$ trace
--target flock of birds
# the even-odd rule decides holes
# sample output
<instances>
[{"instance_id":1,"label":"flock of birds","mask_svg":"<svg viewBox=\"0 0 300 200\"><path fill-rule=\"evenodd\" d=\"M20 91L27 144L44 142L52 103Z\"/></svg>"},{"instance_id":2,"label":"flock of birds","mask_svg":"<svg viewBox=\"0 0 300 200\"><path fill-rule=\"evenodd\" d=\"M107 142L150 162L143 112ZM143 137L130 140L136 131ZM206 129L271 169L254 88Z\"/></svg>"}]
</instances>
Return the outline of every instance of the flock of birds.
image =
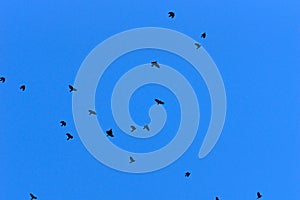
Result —
<instances>
[{"instance_id":1,"label":"flock of birds","mask_svg":"<svg viewBox=\"0 0 300 200\"><path fill-rule=\"evenodd\" d=\"M110 129L106 131L106 135L109 137L114 137L114 135L112 129ZM160 68L158 61L152 61L151 64L152 67ZM164 105L165 103L161 100L158 99L154 99L154 100L157 104L158 105ZM75 92L78 90L75 88L71 85L69 85L69 92ZM175 13L171 11L167 13L171 19L175 17ZM68 140L70 140L74 138L74 136L69 133L66 133L67 139ZM67 125L66 121L63 120L59 122L61 126L64 127ZM88 110L89 115L96 115L96 112L93 110ZM129 158L129 163L133 163L136 161L135 160L131 155ZM31 193L29 194L31 199L32 200L37 199L37 196L36 196ZM25 85L21 85L19 89L22 91L25 91L26 86ZM6 79L5 77L0 77L0 82L5 83ZM131 132L134 132L136 129L136 127L132 125L129 127L131 128ZM257 199L263 198L260 192L257 192ZM144 125L143 129L150 131L150 129L148 125ZM199 43L195 43L196 49L198 49L202 46ZM201 38L206 38L207 35L205 31L204 33L201 34ZM188 177L192 174L190 172L186 172L184 177ZM219 196L214 199L219 200Z\"/></svg>"}]
</instances>

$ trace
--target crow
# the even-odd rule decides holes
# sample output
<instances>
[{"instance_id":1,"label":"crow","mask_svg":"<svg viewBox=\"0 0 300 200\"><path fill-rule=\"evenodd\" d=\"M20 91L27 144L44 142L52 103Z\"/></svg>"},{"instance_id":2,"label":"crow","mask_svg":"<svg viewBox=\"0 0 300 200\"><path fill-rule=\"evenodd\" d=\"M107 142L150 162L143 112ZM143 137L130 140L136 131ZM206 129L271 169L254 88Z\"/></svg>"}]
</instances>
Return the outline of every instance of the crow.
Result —
<instances>
[{"instance_id":1,"label":"crow","mask_svg":"<svg viewBox=\"0 0 300 200\"><path fill-rule=\"evenodd\" d=\"M67 136L67 140L73 139L73 136L69 133L67 133L66 136Z\"/></svg>"},{"instance_id":2,"label":"crow","mask_svg":"<svg viewBox=\"0 0 300 200\"><path fill-rule=\"evenodd\" d=\"M257 199L260 199L262 196L259 191L258 193L257 191Z\"/></svg>"},{"instance_id":3,"label":"crow","mask_svg":"<svg viewBox=\"0 0 300 200\"><path fill-rule=\"evenodd\" d=\"M205 32L201 34L201 38L206 38L206 33Z\"/></svg>"},{"instance_id":4,"label":"crow","mask_svg":"<svg viewBox=\"0 0 300 200\"><path fill-rule=\"evenodd\" d=\"M145 129L148 131L150 131L150 129L148 125L146 125L142 128Z\"/></svg>"},{"instance_id":5,"label":"crow","mask_svg":"<svg viewBox=\"0 0 300 200\"><path fill-rule=\"evenodd\" d=\"M175 13L171 11L167 14L169 14L169 17L174 18L175 14Z\"/></svg>"},{"instance_id":6,"label":"crow","mask_svg":"<svg viewBox=\"0 0 300 200\"><path fill-rule=\"evenodd\" d=\"M134 158L130 156L130 162L128 163L132 163L135 162Z\"/></svg>"},{"instance_id":7,"label":"crow","mask_svg":"<svg viewBox=\"0 0 300 200\"><path fill-rule=\"evenodd\" d=\"M5 77L0 77L0 82L4 83L5 81Z\"/></svg>"},{"instance_id":8,"label":"crow","mask_svg":"<svg viewBox=\"0 0 300 200\"><path fill-rule=\"evenodd\" d=\"M76 91L78 90L71 85L69 85L70 92Z\"/></svg>"},{"instance_id":9,"label":"crow","mask_svg":"<svg viewBox=\"0 0 300 200\"><path fill-rule=\"evenodd\" d=\"M96 115L96 112L92 110L88 110L90 116L91 115Z\"/></svg>"},{"instance_id":10,"label":"crow","mask_svg":"<svg viewBox=\"0 0 300 200\"><path fill-rule=\"evenodd\" d=\"M62 126L66 126L66 122L64 121L60 121L61 125Z\"/></svg>"},{"instance_id":11,"label":"crow","mask_svg":"<svg viewBox=\"0 0 300 200\"><path fill-rule=\"evenodd\" d=\"M107 136L114 137L112 130L113 129L108 129L110 130L106 131Z\"/></svg>"},{"instance_id":12,"label":"crow","mask_svg":"<svg viewBox=\"0 0 300 200\"><path fill-rule=\"evenodd\" d=\"M20 90L24 91L25 89L25 85L22 85L20 88Z\"/></svg>"},{"instance_id":13,"label":"crow","mask_svg":"<svg viewBox=\"0 0 300 200\"><path fill-rule=\"evenodd\" d=\"M131 127L131 132L135 131L136 129L136 127L132 125L133 126L129 126Z\"/></svg>"},{"instance_id":14,"label":"crow","mask_svg":"<svg viewBox=\"0 0 300 200\"><path fill-rule=\"evenodd\" d=\"M155 61L151 62L151 64L152 68L154 66L158 68L160 68L160 65L156 62L158 61Z\"/></svg>"},{"instance_id":15,"label":"crow","mask_svg":"<svg viewBox=\"0 0 300 200\"><path fill-rule=\"evenodd\" d=\"M196 49L199 49L201 46L199 43L195 43Z\"/></svg>"},{"instance_id":16,"label":"crow","mask_svg":"<svg viewBox=\"0 0 300 200\"><path fill-rule=\"evenodd\" d=\"M164 102L160 100L156 99L155 98L155 103L156 101L157 105L162 104L164 104Z\"/></svg>"},{"instance_id":17,"label":"crow","mask_svg":"<svg viewBox=\"0 0 300 200\"><path fill-rule=\"evenodd\" d=\"M191 173L190 172L186 172L185 175L185 177L189 177Z\"/></svg>"},{"instance_id":18,"label":"crow","mask_svg":"<svg viewBox=\"0 0 300 200\"><path fill-rule=\"evenodd\" d=\"M37 199L36 195L35 197L31 192L30 194L31 200L36 199Z\"/></svg>"}]
</instances>

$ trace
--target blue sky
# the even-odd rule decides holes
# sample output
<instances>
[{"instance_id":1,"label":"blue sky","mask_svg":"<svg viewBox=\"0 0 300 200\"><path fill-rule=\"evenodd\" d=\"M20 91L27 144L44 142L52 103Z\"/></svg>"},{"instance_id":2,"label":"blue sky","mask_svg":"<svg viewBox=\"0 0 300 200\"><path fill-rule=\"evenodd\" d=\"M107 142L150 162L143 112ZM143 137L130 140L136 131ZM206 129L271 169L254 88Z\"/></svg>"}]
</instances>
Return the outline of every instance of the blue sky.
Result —
<instances>
[{"instance_id":1,"label":"blue sky","mask_svg":"<svg viewBox=\"0 0 300 200\"><path fill-rule=\"evenodd\" d=\"M256 199L256 191L263 193L263 199L299 199L300 163L300 105L299 85L300 81L300 15L298 11L300 4L298 0L282 1L156 1L74 1L64 0L56 2L12 0L0 2L0 76L6 77L6 82L0 85L1 110L0 121L0 199L29 199L29 192L35 193L40 200L61 199L213 199L217 196L221 199ZM117 66L126 63L127 67L147 63L154 58L162 63L180 69L182 73L192 79L193 86L197 88L197 94L201 99L201 127L192 145L181 158L171 165L161 170L144 174L129 174L110 169L92 157L79 139L72 116L72 96L68 91L68 84L73 83L78 69L85 58L94 47L112 35L129 29L148 26L163 27L182 32L200 42L216 63L224 81L227 97L227 113L225 125L221 137L212 152L206 158L199 160L197 155L210 119L210 106L209 95L201 77L194 74L187 63L165 52L147 50L130 54L115 61L103 78L108 80L111 75L117 73ZM140 124L150 120L143 114L151 104L149 99L142 101L142 97L146 93L153 97L158 94L163 96L171 102L172 107L166 107L171 116L164 130L149 142L131 138L122 141L114 140L115 144L132 151L146 152L161 147L172 138L179 118L171 112L178 109L178 101L168 90L154 86L148 86L137 91L132 98L139 102L136 107L130 106L133 118ZM112 79L106 86L97 88L96 105L109 104L109 93L114 83ZM102 110L108 117L101 123L116 127L107 107ZM71 132L75 138L70 141L66 141L65 132ZM168 18L168 11L175 11L175 19ZM59 127L60 120L67 120L67 127ZM201 32L207 32L207 38L200 39ZM24 93L19 88L24 83L27 87ZM183 177L186 171L192 172L189 178Z\"/></svg>"}]
</instances>

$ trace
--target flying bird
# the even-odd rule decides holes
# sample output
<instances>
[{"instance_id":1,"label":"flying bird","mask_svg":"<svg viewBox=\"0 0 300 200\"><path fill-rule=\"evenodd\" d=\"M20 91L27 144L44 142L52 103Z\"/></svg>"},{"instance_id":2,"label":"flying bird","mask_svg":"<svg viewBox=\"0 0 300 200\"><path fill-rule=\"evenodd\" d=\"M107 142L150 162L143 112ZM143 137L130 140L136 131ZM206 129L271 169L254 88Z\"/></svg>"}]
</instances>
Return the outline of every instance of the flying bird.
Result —
<instances>
[{"instance_id":1,"label":"flying bird","mask_svg":"<svg viewBox=\"0 0 300 200\"><path fill-rule=\"evenodd\" d=\"M0 82L4 83L5 81L5 77L0 77Z\"/></svg>"},{"instance_id":2,"label":"flying bird","mask_svg":"<svg viewBox=\"0 0 300 200\"><path fill-rule=\"evenodd\" d=\"M76 91L78 90L71 85L69 85L70 92Z\"/></svg>"},{"instance_id":3,"label":"flying bird","mask_svg":"<svg viewBox=\"0 0 300 200\"><path fill-rule=\"evenodd\" d=\"M135 131L136 129L136 127L132 125L133 126L129 126L131 127L131 132Z\"/></svg>"},{"instance_id":4,"label":"flying bird","mask_svg":"<svg viewBox=\"0 0 300 200\"><path fill-rule=\"evenodd\" d=\"M196 49L199 49L201 46L199 43L195 43Z\"/></svg>"},{"instance_id":5,"label":"flying bird","mask_svg":"<svg viewBox=\"0 0 300 200\"><path fill-rule=\"evenodd\" d=\"M155 103L156 101L157 105L162 104L164 104L164 102L160 100L156 99L155 98Z\"/></svg>"},{"instance_id":6,"label":"flying bird","mask_svg":"<svg viewBox=\"0 0 300 200\"><path fill-rule=\"evenodd\" d=\"M206 32L205 32L201 34L201 38L206 38Z\"/></svg>"},{"instance_id":7,"label":"flying bird","mask_svg":"<svg viewBox=\"0 0 300 200\"><path fill-rule=\"evenodd\" d=\"M112 130L113 129L108 129L110 130L106 131L107 136L114 137Z\"/></svg>"},{"instance_id":8,"label":"flying bird","mask_svg":"<svg viewBox=\"0 0 300 200\"><path fill-rule=\"evenodd\" d=\"M25 89L25 85L22 85L20 88L20 90L24 91Z\"/></svg>"},{"instance_id":9,"label":"flying bird","mask_svg":"<svg viewBox=\"0 0 300 200\"><path fill-rule=\"evenodd\" d=\"M128 163L132 163L135 162L134 158L130 156L130 162Z\"/></svg>"},{"instance_id":10,"label":"flying bird","mask_svg":"<svg viewBox=\"0 0 300 200\"><path fill-rule=\"evenodd\" d=\"M91 115L96 115L96 112L92 110L88 110L90 116Z\"/></svg>"},{"instance_id":11,"label":"flying bird","mask_svg":"<svg viewBox=\"0 0 300 200\"><path fill-rule=\"evenodd\" d=\"M174 18L175 14L174 12L170 11L169 13L168 11L169 17Z\"/></svg>"},{"instance_id":12,"label":"flying bird","mask_svg":"<svg viewBox=\"0 0 300 200\"><path fill-rule=\"evenodd\" d=\"M262 196L259 191L258 193L257 191L257 199L260 199Z\"/></svg>"},{"instance_id":13,"label":"flying bird","mask_svg":"<svg viewBox=\"0 0 300 200\"><path fill-rule=\"evenodd\" d=\"M190 172L186 172L185 175L185 177L189 177L191 173Z\"/></svg>"},{"instance_id":14,"label":"flying bird","mask_svg":"<svg viewBox=\"0 0 300 200\"><path fill-rule=\"evenodd\" d=\"M216 200L219 200L218 196L217 198L216 196Z\"/></svg>"},{"instance_id":15,"label":"flying bird","mask_svg":"<svg viewBox=\"0 0 300 200\"><path fill-rule=\"evenodd\" d=\"M31 200L36 199L37 199L36 195L35 197L31 192L30 194Z\"/></svg>"},{"instance_id":16,"label":"flying bird","mask_svg":"<svg viewBox=\"0 0 300 200\"><path fill-rule=\"evenodd\" d=\"M150 131L150 129L148 125L146 125L142 128L145 129L148 131Z\"/></svg>"},{"instance_id":17,"label":"flying bird","mask_svg":"<svg viewBox=\"0 0 300 200\"><path fill-rule=\"evenodd\" d=\"M62 126L66 126L66 122L64 121L60 121L61 125Z\"/></svg>"},{"instance_id":18,"label":"flying bird","mask_svg":"<svg viewBox=\"0 0 300 200\"><path fill-rule=\"evenodd\" d=\"M157 61L155 61L151 62L151 64L152 68L154 66L158 68L160 68L160 66Z\"/></svg>"},{"instance_id":19,"label":"flying bird","mask_svg":"<svg viewBox=\"0 0 300 200\"><path fill-rule=\"evenodd\" d=\"M67 133L66 136L67 136L67 140L73 139L73 136L69 133Z\"/></svg>"}]
</instances>

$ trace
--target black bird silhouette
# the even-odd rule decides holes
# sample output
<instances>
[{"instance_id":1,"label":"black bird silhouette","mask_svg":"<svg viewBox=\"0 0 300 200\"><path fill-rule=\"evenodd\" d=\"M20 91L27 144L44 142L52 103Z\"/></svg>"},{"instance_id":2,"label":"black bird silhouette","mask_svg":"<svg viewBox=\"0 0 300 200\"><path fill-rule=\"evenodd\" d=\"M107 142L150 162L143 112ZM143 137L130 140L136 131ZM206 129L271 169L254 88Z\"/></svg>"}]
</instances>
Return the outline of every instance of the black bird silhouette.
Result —
<instances>
[{"instance_id":1,"label":"black bird silhouette","mask_svg":"<svg viewBox=\"0 0 300 200\"><path fill-rule=\"evenodd\" d=\"M185 177L189 177L191 173L190 172L186 172L185 175Z\"/></svg>"},{"instance_id":2,"label":"black bird silhouette","mask_svg":"<svg viewBox=\"0 0 300 200\"><path fill-rule=\"evenodd\" d=\"M150 129L148 125L144 125L143 129L147 129L145 130L150 131Z\"/></svg>"},{"instance_id":3,"label":"black bird silhouette","mask_svg":"<svg viewBox=\"0 0 300 200\"><path fill-rule=\"evenodd\" d=\"M96 115L96 112L92 110L88 110L90 116L91 115Z\"/></svg>"},{"instance_id":4,"label":"black bird silhouette","mask_svg":"<svg viewBox=\"0 0 300 200\"><path fill-rule=\"evenodd\" d=\"M174 18L175 14L175 13L171 11L167 14L169 14L169 17Z\"/></svg>"},{"instance_id":5,"label":"black bird silhouette","mask_svg":"<svg viewBox=\"0 0 300 200\"><path fill-rule=\"evenodd\" d=\"M152 61L151 64L152 68L154 66L158 68L160 68L160 66L157 61Z\"/></svg>"},{"instance_id":6,"label":"black bird silhouette","mask_svg":"<svg viewBox=\"0 0 300 200\"><path fill-rule=\"evenodd\" d=\"M0 82L4 83L5 81L5 77L0 77Z\"/></svg>"},{"instance_id":7,"label":"black bird silhouette","mask_svg":"<svg viewBox=\"0 0 300 200\"><path fill-rule=\"evenodd\" d=\"M132 125L130 126L131 128L131 132L132 132L136 130L136 127Z\"/></svg>"},{"instance_id":8,"label":"black bird silhouette","mask_svg":"<svg viewBox=\"0 0 300 200\"><path fill-rule=\"evenodd\" d=\"M69 85L70 92L76 91L78 90L71 85Z\"/></svg>"},{"instance_id":9,"label":"black bird silhouette","mask_svg":"<svg viewBox=\"0 0 300 200\"><path fill-rule=\"evenodd\" d=\"M136 161L135 160L134 158L130 156L130 162L128 163L132 163Z\"/></svg>"},{"instance_id":10,"label":"black bird silhouette","mask_svg":"<svg viewBox=\"0 0 300 200\"><path fill-rule=\"evenodd\" d=\"M257 199L260 199L262 196L259 191L258 193L257 191Z\"/></svg>"},{"instance_id":11,"label":"black bird silhouette","mask_svg":"<svg viewBox=\"0 0 300 200\"><path fill-rule=\"evenodd\" d=\"M218 196L217 198L216 196L216 200L219 200Z\"/></svg>"},{"instance_id":12,"label":"black bird silhouette","mask_svg":"<svg viewBox=\"0 0 300 200\"><path fill-rule=\"evenodd\" d=\"M24 91L25 89L25 85L22 85L20 88L20 90Z\"/></svg>"},{"instance_id":13,"label":"black bird silhouette","mask_svg":"<svg viewBox=\"0 0 300 200\"><path fill-rule=\"evenodd\" d=\"M114 137L112 130L113 129L108 129L110 130L106 131L107 136Z\"/></svg>"},{"instance_id":14,"label":"black bird silhouette","mask_svg":"<svg viewBox=\"0 0 300 200\"><path fill-rule=\"evenodd\" d=\"M36 199L37 199L36 195L35 197L31 192L30 194L31 200Z\"/></svg>"},{"instance_id":15,"label":"black bird silhouette","mask_svg":"<svg viewBox=\"0 0 300 200\"><path fill-rule=\"evenodd\" d=\"M156 101L157 105L162 104L164 104L164 102L160 100L156 99L155 98L155 103Z\"/></svg>"},{"instance_id":16,"label":"black bird silhouette","mask_svg":"<svg viewBox=\"0 0 300 200\"><path fill-rule=\"evenodd\" d=\"M73 139L73 137L70 133L66 133L67 139L68 140Z\"/></svg>"},{"instance_id":17,"label":"black bird silhouette","mask_svg":"<svg viewBox=\"0 0 300 200\"><path fill-rule=\"evenodd\" d=\"M66 126L66 122L64 121L60 121L61 125L62 126Z\"/></svg>"},{"instance_id":18,"label":"black bird silhouette","mask_svg":"<svg viewBox=\"0 0 300 200\"><path fill-rule=\"evenodd\" d=\"M201 34L201 38L206 38L206 33L205 32Z\"/></svg>"}]
</instances>

